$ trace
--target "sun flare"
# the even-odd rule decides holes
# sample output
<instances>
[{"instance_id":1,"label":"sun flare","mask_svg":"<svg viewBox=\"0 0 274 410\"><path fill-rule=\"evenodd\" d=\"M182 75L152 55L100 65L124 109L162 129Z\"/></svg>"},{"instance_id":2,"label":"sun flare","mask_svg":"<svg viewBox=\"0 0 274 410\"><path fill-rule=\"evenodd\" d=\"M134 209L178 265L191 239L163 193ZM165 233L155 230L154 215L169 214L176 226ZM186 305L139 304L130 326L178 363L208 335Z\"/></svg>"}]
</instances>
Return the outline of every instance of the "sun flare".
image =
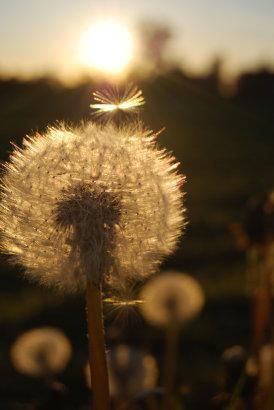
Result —
<instances>
[{"instance_id":1,"label":"sun flare","mask_svg":"<svg viewBox=\"0 0 274 410\"><path fill-rule=\"evenodd\" d=\"M123 25L117 21L108 20L97 23L89 27L83 35L80 47L81 60L86 65L101 71L109 73L119 73L124 70L131 60L133 52L133 40L130 31Z\"/></svg>"}]
</instances>

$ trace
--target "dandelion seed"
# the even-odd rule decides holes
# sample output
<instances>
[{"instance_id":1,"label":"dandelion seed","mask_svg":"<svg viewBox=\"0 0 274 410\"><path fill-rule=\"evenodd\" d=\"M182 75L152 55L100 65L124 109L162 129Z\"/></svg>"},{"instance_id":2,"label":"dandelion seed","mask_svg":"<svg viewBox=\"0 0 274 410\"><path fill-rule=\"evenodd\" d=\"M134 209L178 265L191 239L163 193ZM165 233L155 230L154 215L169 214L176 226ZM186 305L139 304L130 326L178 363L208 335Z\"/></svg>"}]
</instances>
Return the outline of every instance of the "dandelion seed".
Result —
<instances>
[{"instance_id":1,"label":"dandelion seed","mask_svg":"<svg viewBox=\"0 0 274 410\"><path fill-rule=\"evenodd\" d=\"M108 305L107 312L114 317L114 322L119 322L123 325L135 323L134 324L140 320L140 314L137 307L144 302L140 300L128 299L119 299L115 297L106 298L102 301Z\"/></svg>"},{"instance_id":2,"label":"dandelion seed","mask_svg":"<svg viewBox=\"0 0 274 410\"><path fill-rule=\"evenodd\" d=\"M95 110L97 115L101 115L106 113L110 113L115 111L132 112L137 112L139 108L145 104L145 100L143 96L142 91L135 86L130 86L125 89L125 91L121 97L117 90L109 90L99 91L93 92L93 96L96 103L90 105L91 108Z\"/></svg>"},{"instance_id":3,"label":"dandelion seed","mask_svg":"<svg viewBox=\"0 0 274 410\"><path fill-rule=\"evenodd\" d=\"M136 325L141 319L140 313L137 307L144 302L142 300L138 299L137 294L138 292L136 287L136 283L123 283L120 287L116 286L110 290L110 296L104 298L103 302L105 303L106 312L112 316L115 322L119 322L119 325Z\"/></svg>"},{"instance_id":4,"label":"dandelion seed","mask_svg":"<svg viewBox=\"0 0 274 410\"><path fill-rule=\"evenodd\" d=\"M146 284L142 290L140 296L144 303L140 307L143 314L147 321L155 325L162 326L167 326L171 324L177 324L182 323L196 316L200 311L204 303L204 295L200 286L196 280L189 275L178 272L167 272L155 277Z\"/></svg>"},{"instance_id":5,"label":"dandelion seed","mask_svg":"<svg viewBox=\"0 0 274 410\"><path fill-rule=\"evenodd\" d=\"M20 373L36 377L46 377L54 374L61 373L64 369L71 355L71 346L69 341L65 335L58 329L45 327L31 330L19 336L11 347L11 359L14 366Z\"/></svg>"},{"instance_id":6,"label":"dandelion seed","mask_svg":"<svg viewBox=\"0 0 274 410\"><path fill-rule=\"evenodd\" d=\"M143 303L143 301L141 300L123 300L113 297L111 298L106 298L103 300L105 303L109 303L114 306L119 306L123 307L132 306L137 306Z\"/></svg>"}]
</instances>

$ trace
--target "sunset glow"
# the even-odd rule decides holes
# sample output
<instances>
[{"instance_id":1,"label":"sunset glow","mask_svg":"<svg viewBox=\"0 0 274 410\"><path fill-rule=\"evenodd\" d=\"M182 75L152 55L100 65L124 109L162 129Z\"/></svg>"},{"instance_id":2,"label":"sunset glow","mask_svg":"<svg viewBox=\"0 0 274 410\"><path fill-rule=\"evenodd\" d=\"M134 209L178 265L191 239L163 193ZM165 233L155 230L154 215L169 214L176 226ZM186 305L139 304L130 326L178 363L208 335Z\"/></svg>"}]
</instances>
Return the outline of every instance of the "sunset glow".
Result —
<instances>
[{"instance_id":1,"label":"sunset glow","mask_svg":"<svg viewBox=\"0 0 274 410\"><path fill-rule=\"evenodd\" d=\"M81 59L82 63L103 72L112 73L119 73L124 70L131 60L133 51L133 39L128 29L120 23L116 21L101 21L89 27L83 36L80 47Z\"/></svg>"}]
</instances>

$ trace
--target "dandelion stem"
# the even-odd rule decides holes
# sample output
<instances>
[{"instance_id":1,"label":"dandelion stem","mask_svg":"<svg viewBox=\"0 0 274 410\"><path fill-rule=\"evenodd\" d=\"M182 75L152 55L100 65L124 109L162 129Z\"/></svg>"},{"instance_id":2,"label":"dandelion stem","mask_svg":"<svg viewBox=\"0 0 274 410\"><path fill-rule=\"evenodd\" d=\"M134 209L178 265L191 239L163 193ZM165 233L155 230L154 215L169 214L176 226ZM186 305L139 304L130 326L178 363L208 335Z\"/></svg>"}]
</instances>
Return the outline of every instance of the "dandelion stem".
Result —
<instances>
[{"instance_id":1,"label":"dandelion stem","mask_svg":"<svg viewBox=\"0 0 274 410\"><path fill-rule=\"evenodd\" d=\"M101 289L94 286L90 280L87 280L87 309L89 344L89 359L92 391L93 395L92 404L92 410L109 410L110 408L109 388L107 367L105 347L104 336L103 321L102 308Z\"/></svg>"},{"instance_id":2,"label":"dandelion stem","mask_svg":"<svg viewBox=\"0 0 274 410\"><path fill-rule=\"evenodd\" d=\"M165 370L164 380L165 388L164 410L170 410L175 408L174 388L176 375L176 364L179 330L178 325L172 323L167 330L166 341L166 347Z\"/></svg>"}]
</instances>

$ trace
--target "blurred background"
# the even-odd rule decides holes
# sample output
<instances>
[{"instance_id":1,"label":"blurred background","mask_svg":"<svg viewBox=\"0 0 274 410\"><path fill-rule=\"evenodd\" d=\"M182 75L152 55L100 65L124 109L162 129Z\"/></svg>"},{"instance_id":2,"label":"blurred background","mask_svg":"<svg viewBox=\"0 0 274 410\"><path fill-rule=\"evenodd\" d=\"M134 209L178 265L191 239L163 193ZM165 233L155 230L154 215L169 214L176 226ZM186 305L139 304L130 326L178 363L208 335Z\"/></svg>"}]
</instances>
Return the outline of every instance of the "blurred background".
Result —
<instances>
[{"instance_id":1,"label":"blurred background","mask_svg":"<svg viewBox=\"0 0 274 410\"><path fill-rule=\"evenodd\" d=\"M186 175L185 196L188 224L177 252L164 263L163 268L187 272L201 283L206 297L205 307L198 318L185 327L180 339L179 349L180 353L178 376L187 409L213 408L212 399L221 388L222 370L220 357L225 348L240 344L249 351L252 343L252 326L251 313L254 278L249 276L248 254L252 246L265 243L265 232L273 238L273 200L266 199L273 188L274 163L273 159L274 141L274 3L270 0L193 1L175 0L128 1L14 0L0 3L0 119L1 161L6 161L12 149L11 141L19 145L25 135L44 131L48 125L64 120L72 125L91 118L92 91L134 83L142 89L146 103L140 115L147 126L156 131L165 127L159 138L160 145L172 150L181 164L180 171ZM24 281L22 272L8 265L5 256L1 256L0 317L0 393L3 409L37 408L44 391L40 381L18 374L10 361L10 346L21 333L34 327L53 326L62 330L72 342L74 356L61 377L69 392L71 408L81 408L89 396L82 370L87 358L84 297L59 295ZM164 333L146 323L139 312L131 309L116 318L115 312L106 316L107 347L123 344L145 349L156 357L160 369L164 348ZM272 204L266 211L265 203Z\"/></svg>"}]
</instances>

